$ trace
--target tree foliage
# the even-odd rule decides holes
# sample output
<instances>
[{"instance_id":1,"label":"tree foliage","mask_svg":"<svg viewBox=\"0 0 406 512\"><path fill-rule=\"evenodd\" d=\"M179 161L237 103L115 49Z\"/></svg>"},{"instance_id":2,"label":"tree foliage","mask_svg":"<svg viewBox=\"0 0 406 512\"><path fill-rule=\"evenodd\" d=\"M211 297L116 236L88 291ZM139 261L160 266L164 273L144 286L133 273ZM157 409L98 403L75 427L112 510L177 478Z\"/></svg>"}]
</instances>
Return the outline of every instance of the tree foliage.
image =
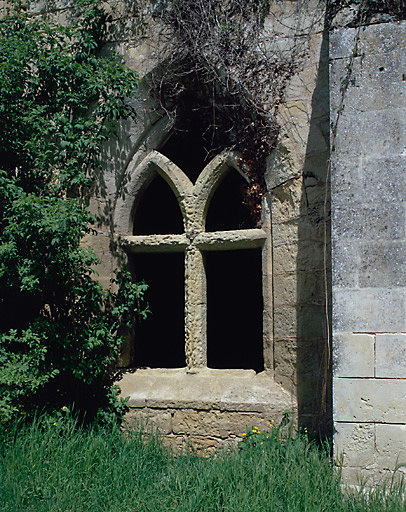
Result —
<instances>
[{"instance_id":1,"label":"tree foliage","mask_svg":"<svg viewBox=\"0 0 406 512\"><path fill-rule=\"evenodd\" d=\"M39 407L54 410L73 403L90 418L103 411L104 416L123 411L113 386L115 365L121 344L120 327L147 313L142 298L146 285L132 283L128 274L120 273L114 285L118 292L105 291L94 278L93 266L99 261L91 251L81 246L81 239L92 231L93 216L89 213L88 202L100 170L99 154L103 142L109 137L116 121L133 114L126 98L134 96L137 86L137 75L123 66L116 54L103 55L101 49L107 17L97 3L92 0L78 4L77 22L66 28L38 19L30 19L20 7L0 21L0 390L0 416L5 422L19 411L31 412Z\"/></svg>"}]
</instances>

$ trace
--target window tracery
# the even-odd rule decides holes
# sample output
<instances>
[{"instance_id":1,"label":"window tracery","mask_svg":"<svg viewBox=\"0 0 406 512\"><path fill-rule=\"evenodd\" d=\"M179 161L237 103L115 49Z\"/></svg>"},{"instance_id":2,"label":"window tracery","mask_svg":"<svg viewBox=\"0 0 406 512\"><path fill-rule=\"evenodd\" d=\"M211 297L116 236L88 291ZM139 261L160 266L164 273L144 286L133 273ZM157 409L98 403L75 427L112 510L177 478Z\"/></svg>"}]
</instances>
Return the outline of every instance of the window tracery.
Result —
<instances>
[{"instance_id":1,"label":"window tracery","mask_svg":"<svg viewBox=\"0 0 406 512\"><path fill-rule=\"evenodd\" d=\"M262 254L260 269L262 281L263 309L263 340L261 340L261 363L256 365L256 370L272 369L271 308L272 304L271 277L270 227L265 221L262 228L247 227L206 231L206 222L212 199L222 181L226 183L229 172L236 182L240 179L246 179L238 167L237 156L229 153L218 155L207 164L193 184L183 171L167 157L155 150L150 152L133 170L131 180L134 185L127 202L132 200L134 204L131 211L127 230L121 229L120 242L127 254L170 253L184 253L185 291L184 310L184 320L185 338L184 343L186 364L189 369L208 366L207 349L207 286L205 262L205 254L220 251L243 251L254 248ZM137 217L142 194L148 185L157 176L164 180L176 197L183 218L183 233L124 234L132 232L131 225ZM213 222L209 222L207 228L213 227ZM165 216L165 212L160 210L159 215ZM247 351L249 351L249 340L247 340ZM151 195L149 201L156 201ZM159 204L155 202L155 208L159 208ZM137 233L136 224L133 233Z\"/></svg>"}]
</instances>

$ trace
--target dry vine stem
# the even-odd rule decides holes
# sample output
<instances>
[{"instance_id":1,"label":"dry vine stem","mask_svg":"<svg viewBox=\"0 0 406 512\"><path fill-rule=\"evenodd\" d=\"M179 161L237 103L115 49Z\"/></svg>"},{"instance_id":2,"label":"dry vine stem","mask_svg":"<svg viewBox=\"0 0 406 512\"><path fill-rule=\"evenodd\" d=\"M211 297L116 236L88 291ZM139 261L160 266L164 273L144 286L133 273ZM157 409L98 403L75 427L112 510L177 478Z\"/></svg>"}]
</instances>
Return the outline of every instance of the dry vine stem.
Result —
<instances>
[{"instance_id":1,"label":"dry vine stem","mask_svg":"<svg viewBox=\"0 0 406 512\"><path fill-rule=\"evenodd\" d=\"M283 37L275 37L274 26L288 16L282 9L290 9L289 16L296 15L300 20L300 13L306 10L309 0L297 1L292 14L292 3L279 0L182 0L158 3L152 13L162 26L160 37L164 48L160 60L164 65L155 72L152 78L152 92L159 100L161 107L174 119L175 129L186 129L182 122L193 109L201 120L204 127L202 137L207 153L207 160L220 151L233 149L239 152L250 181L245 194L245 200L249 205L254 219L259 225L261 217L261 205L265 190L266 158L277 145L280 129L278 118L278 108L284 100L285 88L292 76L300 70L308 49L308 36L312 26L287 28Z\"/></svg>"}]
</instances>

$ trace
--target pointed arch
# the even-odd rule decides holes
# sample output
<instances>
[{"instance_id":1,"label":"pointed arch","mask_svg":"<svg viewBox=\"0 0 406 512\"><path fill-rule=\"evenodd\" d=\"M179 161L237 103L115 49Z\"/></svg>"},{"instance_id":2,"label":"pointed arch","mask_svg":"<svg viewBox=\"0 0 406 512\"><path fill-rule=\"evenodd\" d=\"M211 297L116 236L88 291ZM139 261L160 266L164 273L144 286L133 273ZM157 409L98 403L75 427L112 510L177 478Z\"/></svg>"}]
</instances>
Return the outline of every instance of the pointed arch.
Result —
<instances>
[{"instance_id":1,"label":"pointed arch","mask_svg":"<svg viewBox=\"0 0 406 512\"><path fill-rule=\"evenodd\" d=\"M172 162L166 157L153 149L139 164L135 155L128 168L129 182L126 187L126 189L117 200L115 220L116 231L118 235L132 232L132 226L136 209L142 194L157 174L161 176L169 186L177 199L182 215L185 228L187 224L187 207L188 199L192 194L193 185L181 169Z\"/></svg>"},{"instance_id":2,"label":"pointed arch","mask_svg":"<svg viewBox=\"0 0 406 512\"><path fill-rule=\"evenodd\" d=\"M215 192L222 181L231 170L237 172L248 182L248 178L240 168L238 164L238 160L239 156L235 153L230 152L215 156L208 165L204 168L196 182L194 191L196 203L196 209L199 213L202 232L205 229L206 217L210 202Z\"/></svg>"}]
</instances>

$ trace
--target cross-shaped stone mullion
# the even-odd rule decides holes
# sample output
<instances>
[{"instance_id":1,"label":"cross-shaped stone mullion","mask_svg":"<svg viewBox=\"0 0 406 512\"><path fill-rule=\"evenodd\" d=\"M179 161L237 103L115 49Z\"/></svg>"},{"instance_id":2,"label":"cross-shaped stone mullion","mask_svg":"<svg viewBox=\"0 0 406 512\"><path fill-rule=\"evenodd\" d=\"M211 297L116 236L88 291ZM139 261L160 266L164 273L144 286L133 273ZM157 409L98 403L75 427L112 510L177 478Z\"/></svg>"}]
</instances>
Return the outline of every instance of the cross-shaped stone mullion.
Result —
<instances>
[{"instance_id":1,"label":"cross-shaped stone mullion","mask_svg":"<svg viewBox=\"0 0 406 512\"><path fill-rule=\"evenodd\" d=\"M133 172L133 195L137 197L137 190L141 191L143 183L151 179L156 171L165 179L177 198L182 212L185 232L180 234L126 236L121 230L120 243L127 253L170 252L185 252L185 346L186 360L188 368L207 367L207 324L206 315L207 307L206 280L203 251L232 250L263 247L263 282L269 282L271 257L269 229L249 229L225 231L205 232L205 218L212 197L220 181L231 168L238 169L236 157L230 154L218 155L204 168L194 185L179 167L157 151L151 151ZM264 314L264 334L270 324ZM272 351L264 351L265 363L272 360L266 354ZM126 201L121 208L131 208L130 204ZM272 299L264 300L269 305Z\"/></svg>"},{"instance_id":2,"label":"cross-shaped stone mullion","mask_svg":"<svg viewBox=\"0 0 406 512\"><path fill-rule=\"evenodd\" d=\"M122 244L128 253L169 252L185 252L185 348L186 360L188 368L207 367L207 303L206 280L203 251L245 249L261 247L266 239L267 235L263 229L246 229L241 230L178 234L135 236L122 237Z\"/></svg>"}]
</instances>

